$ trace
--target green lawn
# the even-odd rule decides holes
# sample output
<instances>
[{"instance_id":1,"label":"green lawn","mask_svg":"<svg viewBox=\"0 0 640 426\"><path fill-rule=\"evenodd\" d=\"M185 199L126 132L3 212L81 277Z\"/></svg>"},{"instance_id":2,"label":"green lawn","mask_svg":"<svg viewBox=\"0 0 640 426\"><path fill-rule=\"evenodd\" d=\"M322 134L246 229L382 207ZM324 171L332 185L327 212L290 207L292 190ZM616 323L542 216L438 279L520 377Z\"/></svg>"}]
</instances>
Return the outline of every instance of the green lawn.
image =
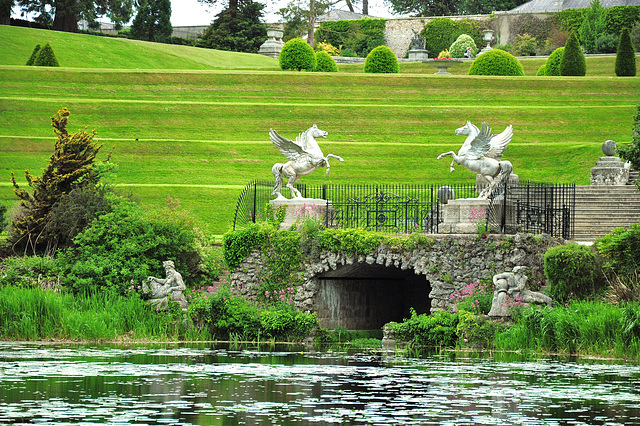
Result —
<instances>
[{"instance_id":1,"label":"green lawn","mask_svg":"<svg viewBox=\"0 0 640 426\"><path fill-rule=\"evenodd\" d=\"M196 61L175 70L135 69L99 69L99 60L80 68L40 68L0 64L0 203L15 203L10 182L11 171L23 183L25 168L38 175L52 153L54 139L49 118L63 106L71 110L69 129L73 131L88 126L96 129L103 144L102 159L115 144L112 160L119 164L115 184L150 209L165 205L167 197L178 198L182 207L193 214L195 222L208 233L221 234L227 230L241 189L253 179L272 180L271 165L285 160L267 138L270 127L290 139L315 123L330 134L320 142L324 152L344 156L346 163L333 162L329 177L322 170L301 179L301 183L474 183L474 175L460 166L449 175L449 159L435 160L440 152L459 149L465 139L453 132L468 119L478 125L485 120L498 133L512 123L515 135L503 158L514 163L514 171L524 180L589 184L589 171L601 154L600 147L605 140L630 141L635 106L640 98L640 78L616 78L607 75L577 78L437 76L423 64L401 64L401 75L379 75L345 72L334 74L282 72L259 69L260 56L217 52L228 56L221 63L209 56L209 69L200 69ZM163 61L156 49L193 49L82 35L26 30L30 38L40 34L74 38L73 44L124 42L146 48L144 56L158 64ZM601 70L613 65L614 57L595 57ZM7 64L8 50L18 48L0 44L0 63ZM256 58L252 70L219 68L243 68L247 57ZM14 30L23 30L0 26L0 41ZM187 61L190 54L185 51L177 55ZM205 55L216 51L195 49ZM134 55L130 49L123 57Z\"/></svg>"}]
</instances>

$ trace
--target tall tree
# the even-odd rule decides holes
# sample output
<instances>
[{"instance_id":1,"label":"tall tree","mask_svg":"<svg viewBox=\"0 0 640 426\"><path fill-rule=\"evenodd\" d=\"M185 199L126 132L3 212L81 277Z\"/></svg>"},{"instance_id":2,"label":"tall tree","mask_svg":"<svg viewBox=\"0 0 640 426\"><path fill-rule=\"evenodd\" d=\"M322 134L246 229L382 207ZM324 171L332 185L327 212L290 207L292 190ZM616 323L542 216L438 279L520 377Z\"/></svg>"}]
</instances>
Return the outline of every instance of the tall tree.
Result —
<instances>
[{"instance_id":1,"label":"tall tree","mask_svg":"<svg viewBox=\"0 0 640 426\"><path fill-rule=\"evenodd\" d=\"M285 23L284 29L285 31L284 38L285 42L292 38L300 37L303 33L307 33L307 40L309 44L313 45L316 17L324 13L332 7L337 2L334 0L309 0L309 3L300 0L289 2L286 8L281 8L278 13L283 19Z\"/></svg>"},{"instance_id":2,"label":"tall tree","mask_svg":"<svg viewBox=\"0 0 640 426\"><path fill-rule=\"evenodd\" d=\"M131 35L136 39L152 41L161 41L171 37L173 29L170 21L171 15L171 4L170 0L142 0L139 6L137 14L131 26Z\"/></svg>"},{"instance_id":3,"label":"tall tree","mask_svg":"<svg viewBox=\"0 0 640 426\"><path fill-rule=\"evenodd\" d=\"M12 0L0 0L0 25L10 25L10 22L11 10L13 6L14 1Z\"/></svg>"},{"instance_id":4,"label":"tall tree","mask_svg":"<svg viewBox=\"0 0 640 426\"><path fill-rule=\"evenodd\" d=\"M249 0L240 0L237 10L227 9L218 14L213 22L205 31L198 41L197 46L223 50L240 52L257 53L261 44L267 39L266 30L266 25L260 21L262 20L264 5L260 3Z\"/></svg>"},{"instance_id":5,"label":"tall tree","mask_svg":"<svg viewBox=\"0 0 640 426\"><path fill-rule=\"evenodd\" d=\"M130 20L134 9L134 0L96 0L92 1L84 0L17 0L16 3L24 13L36 13L36 22L47 22L52 21L52 26L54 30L71 32L77 32L78 28L78 21L86 20L91 28L97 26L97 18L100 16L106 16L118 26Z\"/></svg>"},{"instance_id":6,"label":"tall tree","mask_svg":"<svg viewBox=\"0 0 640 426\"><path fill-rule=\"evenodd\" d=\"M407 14L417 16L434 16L457 15L461 13L461 0L386 0L396 14Z\"/></svg>"}]
</instances>

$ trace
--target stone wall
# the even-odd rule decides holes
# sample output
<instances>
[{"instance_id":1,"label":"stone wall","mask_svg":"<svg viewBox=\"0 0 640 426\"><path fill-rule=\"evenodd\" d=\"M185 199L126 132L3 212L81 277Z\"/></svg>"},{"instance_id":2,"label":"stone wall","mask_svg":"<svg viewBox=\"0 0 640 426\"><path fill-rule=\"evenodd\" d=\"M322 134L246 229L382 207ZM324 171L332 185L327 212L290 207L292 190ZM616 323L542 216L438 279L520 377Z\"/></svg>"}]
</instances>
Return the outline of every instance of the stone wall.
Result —
<instances>
[{"instance_id":1,"label":"stone wall","mask_svg":"<svg viewBox=\"0 0 640 426\"><path fill-rule=\"evenodd\" d=\"M407 316L409 305L416 304L428 312L452 309L451 295L478 279L491 279L494 274L511 270L518 265L527 266L531 271L530 279L534 287L539 280L544 284L543 254L549 247L560 244L564 241L544 235L540 236L518 234L513 236L491 235L482 240L475 236L449 235L435 236L432 247L406 250L382 245L366 256L357 256L323 251L307 255L298 274L303 284L298 286L295 298L295 308L309 312L317 312L322 327L332 328L338 324L355 328L378 328L378 322L400 321ZM254 299L260 290L259 282L266 264L259 249L255 249L230 276L233 285L246 296ZM411 272L418 277L411 279L406 274ZM420 313L419 307L413 306ZM367 288L371 289L369 296Z\"/></svg>"}]
</instances>

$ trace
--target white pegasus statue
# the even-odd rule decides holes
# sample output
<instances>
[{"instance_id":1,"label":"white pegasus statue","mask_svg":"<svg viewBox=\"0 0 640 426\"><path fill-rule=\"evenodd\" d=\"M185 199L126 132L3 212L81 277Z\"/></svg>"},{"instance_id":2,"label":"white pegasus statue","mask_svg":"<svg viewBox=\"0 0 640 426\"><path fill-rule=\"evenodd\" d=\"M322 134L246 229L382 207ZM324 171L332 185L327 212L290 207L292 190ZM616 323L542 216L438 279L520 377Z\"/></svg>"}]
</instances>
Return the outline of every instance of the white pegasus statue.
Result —
<instances>
[{"instance_id":1,"label":"white pegasus statue","mask_svg":"<svg viewBox=\"0 0 640 426\"><path fill-rule=\"evenodd\" d=\"M487 199L495 188L504 180L508 179L513 169L512 164L508 161L501 161L502 154L511 140L514 131L510 124L501 134L493 136L492 131L483 121L480 130L468 120L465 126L456 129L456 135L469 135L457 154L453 151L440 154L436 159L440 159L450 154L453 158L450 168L452 174L454 170L454 163L461 164L472 172L480 174L489 181L489 185L479 194L478 198Z\"/></svg>"},{"instance_id":2,"label":"white pegasus statue","mask_svg":"<svg viewBox=\"0 0 640 426\"><path fill-rule=\"evenodd\" d=\"M294 186L301 176L307 175L319 168L326 165L326 174L330 172L329 158L335 158L342 162L345 162L341 157L332 154L324 155L315 139L317 137L327 138L328 132L321 130L314 124L314 125L299 135L294 141L281 136L275 130L271 129L269 133L272 143L279 148L282 154L290 160L286 163L276 163L272 168L275 180L273 195L277 195L278 198L284 198L280 192L283 184L283 176L288 179L286 187L290 190L293 198L301 198L301 194Z\"/></svg>"}]
</instances>

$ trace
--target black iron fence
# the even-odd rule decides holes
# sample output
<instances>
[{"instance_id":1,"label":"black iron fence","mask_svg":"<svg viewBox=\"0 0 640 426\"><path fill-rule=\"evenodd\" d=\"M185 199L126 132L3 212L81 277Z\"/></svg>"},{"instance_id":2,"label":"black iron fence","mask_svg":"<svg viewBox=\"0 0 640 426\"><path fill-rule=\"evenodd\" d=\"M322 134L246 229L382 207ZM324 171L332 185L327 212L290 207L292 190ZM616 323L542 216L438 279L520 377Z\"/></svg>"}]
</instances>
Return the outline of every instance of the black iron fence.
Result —
<instances>
[{"instance_id":1,"label":"black iron fence","mask_svg":"<svg viewBox=\"0 0 640 426\"><path fill-rule=\"evenodd\" d=\"M297 187L304 198L324 199L328 201L324 220L326 226L340 228L356 228L397 233L438 233L443 219L443 206L449 199L476 198L481 188L474 185L363 185L351 184L305 185L300 183ZM575 185L521 184L509 183L500 187L492 194L489 208L486 214L486 223L490 230L506 233L526 232L535 233L545 233L570 239L574 233L573 223L575 200ZM265 181L254 181L247 186L239 197L234 217L234 229L242 228L248 224L266 220L264 216L269 201L274 198L271 194L273 183Z\"/></svg>"}]
</instances>

